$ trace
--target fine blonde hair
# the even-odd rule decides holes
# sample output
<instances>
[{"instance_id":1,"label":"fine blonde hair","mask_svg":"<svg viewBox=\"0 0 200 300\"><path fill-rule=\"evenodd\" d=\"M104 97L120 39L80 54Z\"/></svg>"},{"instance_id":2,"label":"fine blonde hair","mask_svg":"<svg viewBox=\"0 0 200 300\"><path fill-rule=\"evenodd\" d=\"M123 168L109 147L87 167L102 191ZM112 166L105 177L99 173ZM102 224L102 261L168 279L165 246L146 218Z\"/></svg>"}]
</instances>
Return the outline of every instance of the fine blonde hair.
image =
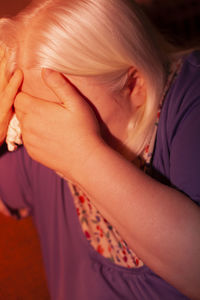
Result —
<instances>
[{"instance_id":1,"label":"fine blonde hair","mask_svg":"<svg viewBox=\"0 0 200 300\"><path fill-rule=\"evenodd\" d=\"M43 0L34 2L12 19L0 19L0 40L4 41L12 51L12 69L16 65L20 57L28 68L38 68L47 67L58 71L66 75L72 75L94 77L100 84L104 83L111 93L120 93L126 83L128 71L132 66L143 76L147 89L147 98L144 104L133 117L129 125L126 146L136 154L140 154L151 131L166 79L166 69L168 58L163 46L164 42L135 2L130 0ZM23 49L20 48L20 36L23 36Z\"/></svg>"}]
</instances>

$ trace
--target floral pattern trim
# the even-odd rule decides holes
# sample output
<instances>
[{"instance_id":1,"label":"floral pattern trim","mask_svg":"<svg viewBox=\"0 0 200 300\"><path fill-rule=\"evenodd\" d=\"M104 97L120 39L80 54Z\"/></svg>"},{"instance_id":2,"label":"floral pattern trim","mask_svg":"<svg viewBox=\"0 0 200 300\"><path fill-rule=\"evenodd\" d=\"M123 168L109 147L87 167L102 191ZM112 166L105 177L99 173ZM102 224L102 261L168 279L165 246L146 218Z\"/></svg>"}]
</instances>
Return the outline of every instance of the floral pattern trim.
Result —
<instances>
[{"instance_id":1,"label":"floral pattern trim","mask_svg":"<svg viewBox=\"0 0 200 300\"><path fill-rule=\"evenodd\" d=\"M107 258L114 263L128 268L137 267L142 267L143 263L129 247L126 243L121 237L117 230L107 221L95 207L91 202L87 195L82 192L79 188L73 185L71 190L74 196L74 201L78 217L84 234L86 238L93 248L100 254Z\"/></svg>"}]
</instances>

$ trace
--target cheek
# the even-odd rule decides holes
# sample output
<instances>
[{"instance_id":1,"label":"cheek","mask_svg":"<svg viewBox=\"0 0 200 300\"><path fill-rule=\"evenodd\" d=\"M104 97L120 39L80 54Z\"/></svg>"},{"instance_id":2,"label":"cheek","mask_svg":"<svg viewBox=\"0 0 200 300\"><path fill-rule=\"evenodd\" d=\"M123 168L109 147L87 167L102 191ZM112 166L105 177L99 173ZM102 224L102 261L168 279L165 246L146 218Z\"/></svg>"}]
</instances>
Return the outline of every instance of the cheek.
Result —
<instances>
[{"instance_id":1,"label":"cheek","mask_svg":"<svg viewBox=\"0 0 200 300\"><path fill-rule=\"evenodd\" d=\"M104 97L102 97L101 101L98 101L97 105L102 119L104 123L109 130L110 133L115 137L122 142L126 140L127 136L127 129L131 119L132 119L133 115L133 114L132 110L130 106L130 102L123 98L119 99L117 99L113 96L114 97L110 96Z\"/></svg>"},{"instance_id":2,"label":"cheek","mask_svg":"<svg viewBox=\"0 0 200 300\"><path fill-rule=\"evenodd\" d=\"M121 106L114 97L102 93L102 95L100 91L99 94L98 98L94 100L94 104L95 104L99 112L106 123L109 124L110 122L123 117L124 111Z\"/></svg>"},{"instance_id":3,"label":"cheek","mask_svg":"<svg viewBox=\"0 0 200 300\"><path fill-rule=\"evenodd\" d=\"M109 130L113 135L118 136L126 129L127 125L128 116L122 108L115 100L106 97L102 99L101 104L99 101L97 104L97 109L103 122Z\"/></svg>"},{"instance_id":4,"label":"cheek","mask_svg":"<svg viewBox=\"0 0 200 300\"><path fill-rule=\"evenodd\" d=\"M93 98L92 103L98 112L102 120L108 125L109 125L114 118L116 118L119 113L119 106L114 103L113 99L111 99L105 95L100 93L98 93L102 96L94 97Z\"/></svg>"}]
</instances>

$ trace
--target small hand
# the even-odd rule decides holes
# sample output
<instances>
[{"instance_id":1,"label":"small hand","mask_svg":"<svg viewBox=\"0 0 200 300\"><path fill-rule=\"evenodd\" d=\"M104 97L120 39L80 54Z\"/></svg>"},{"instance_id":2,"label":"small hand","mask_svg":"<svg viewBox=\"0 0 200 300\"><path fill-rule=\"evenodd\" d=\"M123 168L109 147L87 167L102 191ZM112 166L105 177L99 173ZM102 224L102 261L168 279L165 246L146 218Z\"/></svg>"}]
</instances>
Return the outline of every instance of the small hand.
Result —
<instances>
[{"instance_id":1,"label":"small hand","mask_svg":"<svg viewBox=\"0 0 200 300\"><path fill-rule=\"evenodd\" d=\"M1 214L7 217L11 216L11 213L10 212L1 199L0 200L0 214Z\"/></svg>"},{"instance_id":2,"label":"small hand","mask_svg":"<svg viewBox=\"0 0 200 300\"><path fill-rule=\"evenodd\" d=\"M6 73L7 62L6 51L4 46L1 46L0 51L0 146L1 146L5 139L7 133L8 125L12 117L13 113L13 109L12 109L15 97L22 82L23 76L22 72L20 70L16 70L12 76L9 76L7 72Z\"/></svg>"},{"instance_id":3,"label":"small hand","mask_svg":"<svg viewBox=\"0 0 200 300\"><path fill-rule=\"evenodd\" d=\"M92 109L89 105L67 79L60 74L56 72L48 70L43 70L42 75L45 83L56 95L60 99L60 103L52 102L37 98L22 92L17 95L15 102L15 110L21 126L23 141L26 148L29 154L33 159L54 170L62 174L70 180L75 180L76 174L84 163L85 164L88 158L95 150L95 148L101 140L99 124Z\"/></svg>"},{"instance_id":4,"label":"small hand","mask_svg":"<svg viewBox=\"0 0 200 300\"><path fill-rule=\"evenodd\" d=\"M9 210L2 200L0 198L0 214L4 215L6 217L13 217L17 219L19 219L20 217L20 219L28 217L30 213L30 210L27 208L22 208L18 210L14 210L14 209Z\"/></svg>"}]
</instances>

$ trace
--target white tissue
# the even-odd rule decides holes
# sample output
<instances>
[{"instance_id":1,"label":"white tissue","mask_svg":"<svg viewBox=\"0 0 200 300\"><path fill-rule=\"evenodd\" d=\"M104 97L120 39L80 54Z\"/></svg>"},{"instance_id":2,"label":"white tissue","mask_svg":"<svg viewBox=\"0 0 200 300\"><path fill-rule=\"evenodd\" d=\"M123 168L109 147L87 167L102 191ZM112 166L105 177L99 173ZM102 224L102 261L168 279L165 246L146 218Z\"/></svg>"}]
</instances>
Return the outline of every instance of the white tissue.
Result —
<instances>
[{"instance_id":1,"label":"white tissue","mask_svg":"<svg viewBox=\"0 0 200 300\"><path fill-rule=\"evenodd\" d=\"M11 151L11 152L17 149L18 145L21 145L22 143L22 139L20 125L18 120L15 114L14 115L11 120L9 124L6 140L7 146L9 151Z\"/></svg>"},{"instance_id":2,"label":"white tissue","mask_svg":"<svg viewBox=\"0 0 200 300\"><path fill-rule=\"evenodd\" d=\"M6 141L8 150L11 152L15 151L18 147L18 146L23 144L22 139L21 131L19 122L15 114L14 115L11 120L9 124L8 130L7 133ZM55 170L56 173L61 177L65 179L64 175L59 172L58 172Z\"/></svg>"}]
</instances>

